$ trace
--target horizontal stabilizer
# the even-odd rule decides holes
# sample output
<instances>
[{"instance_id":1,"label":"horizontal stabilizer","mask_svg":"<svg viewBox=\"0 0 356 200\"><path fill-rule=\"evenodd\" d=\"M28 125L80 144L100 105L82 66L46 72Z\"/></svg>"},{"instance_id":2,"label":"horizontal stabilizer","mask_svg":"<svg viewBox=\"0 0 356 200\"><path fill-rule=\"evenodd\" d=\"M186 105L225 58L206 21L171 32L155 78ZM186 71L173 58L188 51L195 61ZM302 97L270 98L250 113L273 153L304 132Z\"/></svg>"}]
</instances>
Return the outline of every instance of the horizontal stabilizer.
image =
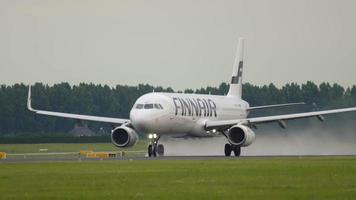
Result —
<instances>
[{"instance_id":1,"label":"horizontal stabilizer","mask_svg":"<svg viewBox=\"0 0 356 200\"><path fill-rule=\"evenodd\" d=\"M305 105L305 102L299 102L297 103L289 103L283 104L267 105L263 106L251 107L247 109L248 111L257 110L272 108L280 107L284 107L296 105Z\"/></svg>"}]
</instances>

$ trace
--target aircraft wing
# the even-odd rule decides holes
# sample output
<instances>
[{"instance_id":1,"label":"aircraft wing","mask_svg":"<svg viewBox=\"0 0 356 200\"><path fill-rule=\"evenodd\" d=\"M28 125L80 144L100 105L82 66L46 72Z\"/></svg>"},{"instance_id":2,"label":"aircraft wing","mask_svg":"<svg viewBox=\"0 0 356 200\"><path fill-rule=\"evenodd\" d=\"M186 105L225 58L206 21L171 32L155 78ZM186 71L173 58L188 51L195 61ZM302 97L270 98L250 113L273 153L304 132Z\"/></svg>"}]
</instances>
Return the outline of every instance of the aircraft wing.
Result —
<instances>
[{"instance_id":1,"label":"aircraft wing","mask_svg":"<svg viewBox=\"0 0 356 200\"><path fill-rule=\"evenodd\" d=\"M269 105L261 106L251 107L246 110L250 111L253 110L257 110L269 108L283 107L295 105L303 105L306 103L302 102L297 102L299 103L291 103L281 104Z\"/></svg>"},{"instance_id":2,"label":"aircraft wing","mask_svg":"<svg viewBox=\"0 0 356 200\"><path fill-rule=\"evenodd\" d=\"M263 123L278 122L282 122L285 120L289 120L305 118L314 117L319 117L317 118L322 119L322 115L332 114L346 112L356 111L356 107L350 107L352 108L347 108L330 110L320 111L301 113L290 114L280 115L261 117L249 118L243 119L229 120L207 121L205 126L207 130L218 129L225 129L237 124L240 124L251 125Z\"/></svg>"},{"instance_id":3,"label":"aircraft wing","mask_svg":"<svg viewBox=\"0 0 356 200\"><path fill-rule=\"evenodd\" d=\"M115 124L119 124L130 123L130 120L128 119L115 118L107 117L94 116L88 115L84 115L67 113L55 112L51 111L37 110L32 108L31 103L31 87L29 87L27 103L27 106L28 110L29 110L36 113L37 114L52 116L59 117L75 119L82 120L94 121L99 122L103 122Z\"/></svg>"}]
</instances>

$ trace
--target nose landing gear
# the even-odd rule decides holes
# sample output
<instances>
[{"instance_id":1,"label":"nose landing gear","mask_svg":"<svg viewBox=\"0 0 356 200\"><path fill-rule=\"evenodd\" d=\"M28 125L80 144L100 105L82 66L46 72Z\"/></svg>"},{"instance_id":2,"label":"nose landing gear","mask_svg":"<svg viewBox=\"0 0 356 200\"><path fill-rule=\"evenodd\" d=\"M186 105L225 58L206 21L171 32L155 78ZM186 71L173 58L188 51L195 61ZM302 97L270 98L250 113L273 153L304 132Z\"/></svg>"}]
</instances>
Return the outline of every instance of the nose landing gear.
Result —
<instances>
[{"instance_id":1,"label":"nose landing gear","mask_svg":"<svg viewBox=\"0 0 356 200\"><path fill-rule=\"evenodd\" d=\"M148 146L148 155L149 157L153 157L162 156L164 155L164 148L163 144L158 144L158 142L160 138L160 136L158 136L155 134L150 134L149 137L150 140L151 138L150 144Z\"/></svg>"}]
</instances>

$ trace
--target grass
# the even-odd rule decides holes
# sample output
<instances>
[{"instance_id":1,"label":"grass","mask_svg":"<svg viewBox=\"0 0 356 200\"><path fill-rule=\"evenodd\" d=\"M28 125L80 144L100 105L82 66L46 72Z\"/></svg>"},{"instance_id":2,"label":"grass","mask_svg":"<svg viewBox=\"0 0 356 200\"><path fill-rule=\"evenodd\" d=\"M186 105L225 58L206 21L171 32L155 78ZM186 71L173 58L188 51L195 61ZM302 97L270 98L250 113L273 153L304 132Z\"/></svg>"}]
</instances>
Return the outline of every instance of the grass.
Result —
<instances>
[{"instance_id":1,"label":"grass","mask_svg":"<svg viewBox=\"0 0 356 200\"><path fill-rule=\"evenodd\" d=\"M48 152L78 152L81 150L108 151L119 151L120 149L114 146L110 143L78 143L80 144L72 143L55 143L51 144L47 143L49 144L0 144L0 152L13 153L34 153L39 152L39 149L48 149ZM127 149L130 150L144 150L146 149L147 141L139 141L133 148Z\"/></svg>"},{"instance_id":2,"label":"grass","mask_svg":"<svg viewBox=\"0 0 356 200\"><path fill-rule=\"evenodd\" d=\"M321 158L286 158L215 160L153 160L99 161L39 163L0 163L0 199L247 199L251 200L256 199L354 199L356 195L356 157L323 157Z\"/></svg>"}]
</instances>

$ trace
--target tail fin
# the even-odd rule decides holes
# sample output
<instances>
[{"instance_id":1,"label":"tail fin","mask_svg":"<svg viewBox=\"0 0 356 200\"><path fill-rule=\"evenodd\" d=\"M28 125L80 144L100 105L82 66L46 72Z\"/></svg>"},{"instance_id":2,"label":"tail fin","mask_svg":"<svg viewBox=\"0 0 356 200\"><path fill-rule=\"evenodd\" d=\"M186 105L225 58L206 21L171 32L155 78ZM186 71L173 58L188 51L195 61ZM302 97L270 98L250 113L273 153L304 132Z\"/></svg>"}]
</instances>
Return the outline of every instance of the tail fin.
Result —
<instances>
[{"instance_id":1,"label":"tail fin","mask_svg":"<svg viewBox=\"0 0 356 200\"><path fill-rule=\"evenodd\" d=\"M242 96L242 84L243 64L243 56L244 44L244 40L243 38L239 38L238 46L233 69L232 77L228 93L227 95L230 96L236 96L241 98Z\"/></svg>"}]
</instances>

